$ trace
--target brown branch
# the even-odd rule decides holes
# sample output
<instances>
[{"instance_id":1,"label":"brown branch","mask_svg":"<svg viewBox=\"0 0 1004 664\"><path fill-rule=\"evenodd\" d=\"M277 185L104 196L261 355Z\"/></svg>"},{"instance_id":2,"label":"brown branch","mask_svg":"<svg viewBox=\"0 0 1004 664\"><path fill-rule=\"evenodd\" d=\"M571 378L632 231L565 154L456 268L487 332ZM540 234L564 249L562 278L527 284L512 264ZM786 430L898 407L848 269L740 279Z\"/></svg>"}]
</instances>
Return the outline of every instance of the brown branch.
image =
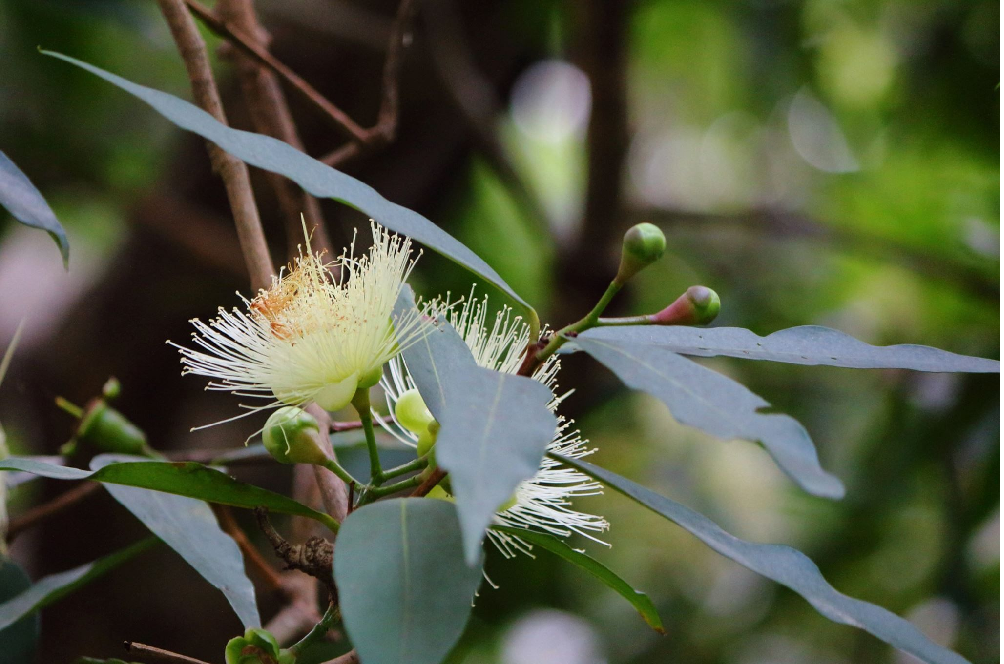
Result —
<instances>
[{"instance_id":1,"label":"brown branch","mask_svg":"<svg viewBox=\"0 0 1004 664\"><path fill-rule=\"evenodd\" d=\"M210 159L214 170L224 181L240 244L250 274L253 289L268 288L274 272L253 194L247 165L212 143L207 142ZM205 43L182 0L157 0L183 59L197 104L221 123L226 124L227 120L209 62Z\"/></svg>"},{"instance_id":2,"label":"brown branch","mask_svg":"<svg viewBox=\"0 0 1004 664\"><path fill-rule=\"evenodd\" d=\"M382 74L382 96L376 122L371 128L364 130L365 134L362 138L340 147L319 160L331 166L339 166L359 155L383 147L393 141L396 136L399 111L399 75L403 50L406 45L406 37L414 12L416 3L412 0L401 0L395 18Z\"/></svg>"},{"instance_id":3,"label":"brown branch","mask_svg":"<svg viewBox=\"0 0 1004 664\"><path fill-rule=\"evenodd\" d=\"M290 572L284 575L284 580L291 593L293 600L279 611L263 627L272 634L280 644L286 645L308 633L322 618L317 606L318 602L317 584L315 578L296 572Z\"/></svg>"},{"instance_id":4,"label":"brown branch","mask_svg":"<svg viewBox=\"0 0 1004 664\"><path fill-rule=\"evenodd\" d=\"M359 141L366 141L366 130L361 127L344 112L328 100L308 83L258 44L258 40L252 37L235 25L219 18L209 9L195 0L183 0L188 8L213 32L227 39L250 57L270 69L284 79L308 100L324 112L327 117L350 138Z\"/></svg>"},{"instance_id":5,"label":"brown branch","mask_svg":"<svg viewBox=\"0 0 1004 664\"><path fill-rule=\"evenodd\" d=\"M422 484L417 487L410 497L421 497L426 495L437 485L444 479L447 473L441 468L436 468Z\"/></svg>"},{"instance_id":6,"label":"brown branch","mask_svg":"<svg viewBox=\"0 0 1004 664\"><path fill-rule=\"evenodd\" d=\"M255 130L260 133L271 136L305 152L283 92L275 74L256 59L243 51L237 50L233 54L244 97L248 107ZM267 177L282 210L287 240L287 257L291 262L299 254L298 247L303 239L301 215L311 236L313 249L332 256L333 248L324 225L318 201L285 177L277 173L267 172ZM258 45L266 55L270 38L258 20L251 0L219 0L216 9L223 21L253 38L257 38Z\"/></svg>"},{"instance_id":7,"label":"brown branch","mask_svg":"<svg viewBox=\"0 0 1004 664\"><path fill-rule=\"evenodd\" d=\"M131 654L140 656L151 662L170 664L208 664L207 662L169 651L151 646L133 642L126 641L124 644L125 651Z\"/></svg>"},{"instance_id":8,"label":"brown branch","mask_svg":"<svg viewBox=\"0 0 1004 664\"><path fill-rule=\"evenodd\" d=\"M333 600L336 595L334 580L332 575L333 543L319 537L310 537L304 544L292 544L280 535L270 523L267 509L258 506L254 511L260 528L274 548L276 555L286 563L286 569L293 569L301 571L321 581L328 589Z\"/></svg>"},{"instance_id":9,"label":"brown branch","mask_svg":"<svg viewBox=\"0 0 1004 664\"><path fill-rule=\"evenodd\" d=\"M266 582L273 592L279 592L289 595L289 589L278 572L265 559L261 552L256 548L236 521L230 508L219 504L216 508L223 530L231 536L244 554L246 560Z\"/></svg>"},{"instance_id":10,"label":"brown branch","mask_svg":"<svg viewBox=\"0 0 1004 664\"><path fill-rule=\"evenodd\" d=\"M33 508L10 521L6 535L8 542L13 541L18 534L65 510L101 488L101 483L87 481L63 493L48 502Z\"/></svg>"}]
</instances>

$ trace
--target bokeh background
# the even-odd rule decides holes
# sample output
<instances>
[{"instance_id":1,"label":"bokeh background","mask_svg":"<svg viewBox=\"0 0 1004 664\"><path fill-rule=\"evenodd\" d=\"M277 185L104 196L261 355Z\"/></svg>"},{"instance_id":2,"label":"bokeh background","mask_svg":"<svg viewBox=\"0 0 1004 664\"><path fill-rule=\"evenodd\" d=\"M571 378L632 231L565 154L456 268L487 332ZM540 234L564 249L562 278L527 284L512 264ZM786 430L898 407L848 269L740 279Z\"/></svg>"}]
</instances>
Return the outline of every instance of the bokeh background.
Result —
<instances>
[{"instance_id":1,"label":"bokeh background","mask_svg":"<svg viewBox=\"0 0 1004 664\"><path fill-rule=\"evenodd\" d=\"M999 3L973 0L518 0L500 1L422 0L401 75L401 124L395 143L345 167L392 200L418 210L475 249L553 325L577 319L594 301L615 269L622 231L640 220L659 224L670 241L666 258L638 278L612 308L621 315L657 311L695 282L716 288L724 304L717 324L745 326L760 334L799 324L825 324L878 344L911 342L992 358L999 357ZM260 423L238 423L189 434L189 427L230 416L236 403L180 376L177 355L164 341L188 339L188 320L236 303L248 285L221 184L210 172L204 145L115 88L37 52L38 45L87 60L138 82L190 99L182 64L154 3L120 0L0 0L0 147L32 178L49 200L72 239L70 269L65 273L47 236L0 219L0 344L7 345L20 318L27 316L24 340L0 392L0 417L15 453L52 454L72 435L73 421L52 404L56 395L85 403L111 374L124 383L119 406L161 450L238 446ZM999 660L999 377L963 376L707 361L808 426L826 466L847 483L848 497L835 503L801 494L755 445L719 441L677 425L655 399L628 392L588 358L569 357L560 384L577 390L564 406L598 450L593 460L705 513L739 537L800 547L839 590L906 615L933 638L979 663ZM487 564L499 590L483 589L468 630L450 662L514 664L686 663L781 664L915 661L857 630L829 623L800 598L719 557L689 535L616 495L581 500L580 508L605 514L612 525L604 545L576 542L653 597L669 634L653 634L618 596L547 554ZM70 662L78 655L118 656L124 639L160 645L217 663L239 625L222 596L163 546L138 558L43 613L42 663ZM374 120L394 3L383 0L263 0L257 4L276 54L364 125ZM12 553L35 578L86 562L142 536L142 525L102 493L16 540ZM413 281L422 294L467 293L471 276L426 251ZM308 151L316 157L338 146L340 138L314 110L288 95ZM277 263L287 251L279 209L261 172L251 173ZM214 61L233 125L250 126L230 62ZM327 201L322 207L335 244L345 244L365 218ZM13 514L66 488L39 480L11 495ZM288 468L240 470L239 477L288 492ZM276 598L261 594L265 617L277 608Z\"/></svg>"}]
</instances>

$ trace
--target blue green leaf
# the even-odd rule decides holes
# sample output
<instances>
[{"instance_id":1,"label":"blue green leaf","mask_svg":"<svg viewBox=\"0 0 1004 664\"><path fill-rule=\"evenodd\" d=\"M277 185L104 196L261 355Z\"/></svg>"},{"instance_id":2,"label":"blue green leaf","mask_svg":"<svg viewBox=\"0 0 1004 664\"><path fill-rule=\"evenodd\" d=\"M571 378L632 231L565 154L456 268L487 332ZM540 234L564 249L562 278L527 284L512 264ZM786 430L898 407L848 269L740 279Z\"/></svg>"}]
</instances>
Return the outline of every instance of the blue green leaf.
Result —
<instances>
[{"instance_id":1,"label":"blue green leaf","mask_svg":"<svg viewBox=\"0 0 1004 664\"><path fill-rule=\"evenodd\" d=\"M552 454L553 458L588 475L625 495L685 529L720 554L758 573L797 592L824 616L835 622L860 628L888 643L930 664L968 664L964 658L932 642L911 623L883 608L842 594L827 583L814 563L802 553L788 546L751 543L732 536L703 515L614 473L584 461Z\"/></svg>"},{"instance_id":2,"label":"blue green leaf","mask_svg":"<svg viewBox=\"0 0 1004 664\"><path fill-rule=\"evenodd\" d=\"M437 664L442 661L460 637L471 611L473 598L481 579L481 565L471 567L465 564L457 515L453 505L445 501L412 498L383 501L356 510L343 522L334 551L334 572L344 624L363 664Z\"/></svg>"},{"instance_id":3,"label":"blue green leaf","mask_svg":"<svg viewBox=\"0 0 1004 664\"><path fill-rule=\"evenodd\" d=\"M618 339L595 339L583 334L574 340L580 348L609 368L628 386L652 394L665 403L676 420L685 425L693 426L722 439L742 439L762 444L783 471L808 492L822 497L841 498L845 488L838 479L821 468L815 448L808 433L802 425L788 415L758 412L771 404L737 382L658 346L628 342Z\"/></svg>"},{"instance_id":4,"label":"blue green leaf","mask_svg":"<svg viewBox=\"0 0 1004 664\"><path fill-rule=\"evenodd\" d=\"M146 525L150 530L179 554L211 584L222 591L245 627L260 627L260 620L253 585L245 574L243 558L239 548L232 538L222 531L210 506L204 501L157 491L108 483L104 485L111 495ZM114 463L149 462L148 458L105 453L94 458L90 467L96 470Z\"/></svg>"},{"instance_id":5,"label":"blue green leaf","mask_svg":"<svg viewBox=\"0 0 1004 664\"><path fill-rule=\"evenodd\" d=\"M64 267L68 265L69 245L64 229L39 191L23 172L0 150L0 205L8 210L15 219L24 224L48 232L56 242L62 255Z\"/></svg>"},{"instance_id":6,"label":"blue green leaf","mask_svg":"<svg viewBox=\"0 0 1004 664\"><path fill-rule=\"evenodd\" d=\"M910 344L876 346L865 343L837 330L811 325L782 329L763 338L744 328L704 328L680 326L633 326L598 328L582 333L579 338L603 340L616 342L655 345L680 354L706 357L722 356L805 365L824 365L852 368L898 368L929 372L1000 373L999 361L962 355L927 346Z\"/></svg>"},{"instance_id":7,"label":"blue green leaf","mask_svg":"<svg viewBox=\"0 0 1004 664\"><path fill-rule=\"evenodd\" d=\"M314 159L284 142L267 136L230 128L196 106L172 95L136 84L89 64L61 54L42 50L43 54L63 60L86 70L139 98L176 125L201 136L246 163L285 176L316 197L334 199L359 210L388 228L410 237L474 272L506 293L535 317L532 308L486 263L471 250L420 214L386 200L371 187Z\"/></svg>"},{"instance_id":8,"label":"blue green leaf","mask_svg":"<svg viewBox=\"0 0 1004 664\"><path fill-rule=\"evenodd\" d=\"M32 664L35 660L35 654L40 634L40 617L36 614L24 616L0 630L0 643L3 647L0 651L0 664ZM19 595L31 586L30 578L18 564L6 557L0 557L0 602L5 602Z\"/></svg>"}]
</instances>

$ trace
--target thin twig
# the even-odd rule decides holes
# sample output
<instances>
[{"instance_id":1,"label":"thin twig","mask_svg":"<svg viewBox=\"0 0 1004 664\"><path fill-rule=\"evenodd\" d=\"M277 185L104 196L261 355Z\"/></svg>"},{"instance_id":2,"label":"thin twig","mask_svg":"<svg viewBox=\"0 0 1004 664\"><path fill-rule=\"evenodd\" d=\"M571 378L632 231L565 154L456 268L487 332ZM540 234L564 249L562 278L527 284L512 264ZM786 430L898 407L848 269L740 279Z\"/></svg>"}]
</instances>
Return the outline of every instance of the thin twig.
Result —
<instances>
[{"instance_id":1,"label":"thin twig","mask_svg":"<svg viewBox=\"0 0 1004 664\"><path fill-rule=\"evenodd\" d=\"M195 0L183 0L189 9L213 32L227 39L251 57L269 68L289 83L308 100L323 111L327 117L349 137L355 140L362 141L366 140L366 130L361 127L344 112L328 100L302 78L260 46L256 40L235 26L216 17L212 11Z\"/></svg>"},{"instance_id":2,"label":"thin twig","mask_svg":"<svg viewBox=\"0 0 1004 664\"><path fill-rule=\"evenodd\" d=\"M21 515L11 520L7 532L7 540L12 541L20 533L59 513L102 488L100 483L88 481L62 493L48 502L33 508Z\"/></svg>"},{"instance_id":3,"label":"thin twig","mask_svg":"<svg viewBox=\"0 0 1004 664\"><path fill-rule=\"evenodd\" d=\"M301 151L305 151L280 84L274 72L243 50L230 49L233 53L238 76L255 131L283 141ZM318 201L287 178L277 173L267 172L266 176L275 194L282 212L287 238L287 257L292 262L299 254L299 247L303 240L301 214L311 238L312 248L330 256L334 251L325 227ZM223 21L256 41L260 49L267 55L269 36L259 22L251 0L219 0L215 8Z\"/></svg>"},{"instance_id":4,"label":"thin twig","mask_svg":"<svg viewBox=\"0 0 1004 664\"><path fill-rule=\"evenodd\" d=\"M217 507L217 511L223 530L233 538L240 548L249 564L262 576L272 591L288 594L289 590L277 570L270 564L253 544L236 521L230 508L222 505Z\"/></svg>"},{"instance_id":5,"label":"thin twig","mask_svg":"<svg viewBox=\"0 0 1004 664\"><path fill-rule=\"evenodd\" d=\"M166 650L143 644L126 641L124 644L125 651L131 654L140 656L151 662L173 664L208 664L207 662L176 653Z\"/></svg>"},{"instance_id":6,"label":"thin twig","mask_svg":"<svg viewBox=\"0 0 1004 664\"><path fill-rule=\"evenodd\" d=\"M421 497L426 495L437 485L444 479L447 473L441 468L436 468L424 482L416 488L416 490L409 495L412 497Z\"/></svg>"},{"instance_id":7,"label":"thin twig","mask_svg":"<svg viewBox=\"0 0 1004 664\"><path fill-rule=\"evenodd\" d=\"M224 181L240 244L250 274L253 289L268 288L274 271L253 194L247 165L208 141L208 149L213 169ZM197 104L224 125L227 121L220 97L209 63L206 45L182 0L157 0L183 59Z\"/></svg>"},{"instance_id":8,"label":"thin twig","mask_svg":"<svg viewBox=\"0 0 1004 664\"><path fill-rule=\"evenodd\" d=\"M331 166L339 166L362 153L382 147L393 141L396 136L399 112L399 75L406 38L414 12L416 3L412 0L401 0L395 17L382 75L382 94L376 122L371 128L365 130L365 137L340 147L319 160Z\"/></svg>"}]
</instances>

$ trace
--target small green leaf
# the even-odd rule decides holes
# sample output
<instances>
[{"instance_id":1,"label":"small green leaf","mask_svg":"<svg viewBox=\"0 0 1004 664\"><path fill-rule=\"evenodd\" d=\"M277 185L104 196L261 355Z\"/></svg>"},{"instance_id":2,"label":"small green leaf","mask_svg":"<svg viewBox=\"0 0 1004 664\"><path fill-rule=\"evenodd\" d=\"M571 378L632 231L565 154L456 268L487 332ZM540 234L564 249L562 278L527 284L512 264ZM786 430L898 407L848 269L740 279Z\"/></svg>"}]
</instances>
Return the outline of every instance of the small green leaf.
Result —
<instances>
[{"instance_id":1,"label":"small green leaf","mask_svg":"<svg viewBox=\"0 0 1004 664\"><path fill-rule=\"evenodd\" d=\"M473 598L481 579L481 566L471 567L465 564L457 515L453 505L444 501L412 498L383 501L356 510L343 523L334 552L334 570L345 627L363 664L439 664L461 636L471 610Z\"/></svg>"},{"instance_id":2,"label":"small green leaf","mask_svg":"<svg viewBox=\"0 0 1004 664\"><path fill-rule=\"evenodd\" d=\"M146 525L151 531L172 548L211 584L222 591L245 627L260 627L260 621L253 586L245 573L243 558L239 548L230 536L222 531L209 505L204 501L162 492L107 483L105 487L113 497ZM97 470L113 463L147 462L148 458L106 454L95 457L91 462L91 468Z\"/></svg>"},{"instance_id":3,"label":"small green leaf","mask_svg":"<svg viewBox=\"0 0 1004 664\"><path fill-rule=\"evenodd\" d=\"M246 163L287 177L318 198L332 198L361 211L390 229L410 237L479 275L506 293L535 317L532 307L522 300L494 270L471 250L430 221L415 212L386 200L371 187L312 158L284 142L267 136L229 128L198 107L169 94L136 84L94 66L58 53L42 50L43 54L57 58L82 68L115 85L143 101L176 125L201 136Z\"/></svg>"},{"instance_id":4,"label":"small green leaf","mask_svg":"<svg viewBox=\"0 0 1004 664\"><path fill-rule=\"evenodd\" d=\"M330 516L312 509L287 497L256 486L240 482L221 472L197 463L171 463L151 461L108 465L96 471L90 472L75 468L47 463L28 457L10 457L0 461L0 470L19 470L54 479L71 480L89 480L142 488L243 508L265 507L272 511L315 519L336 532L339 526Z\"/></svg>"},{"instance_id":5,"label":"small green leaf","mask_svg":"<svg viewBox=\"0 0 1004 664\"><path fill-rule=\"evenodd\" d=\"M478 560L485 531L501 505L509 499L521 482L532 477L538 472L543 455L555 432L557 420L547 406L553 395L548 388L535 380L479 367L466 344L448 323L441 319L425 338L404 351L404 359L419 391L440 426L435 447L437 463L448 471L458 510L467 560L472 566ZM402 307L414 306L409 289L402 289L396 310L399 316Z\"/></svg>"},{"instance_id":6,"label":"small green leaf","mask_svg":"<svg viewBox=\"0 0 1004 664\"><path fill-rule=\"evenodd\" d=\"M818 326L801 326L780 330L763 338L744 328L703 328L679 326L660 327L652 326L625 326L593 329L581 334L579 338L654 345L682 354L707 357L722 356L805 365L824 365L852 368L898 368L929 372L1000 373L999 361L962 355L922 345L904 344L885 346L873 346L834 329Z\"/></svg>"},{"instance_id":7,"label":"small green leaf","mask_svg":"<svg viewBox=\"0 0 1004 664\"><path fill-rule=\"evenodd\" d=\"M584 553L575 550L562 541L550 534L505 526L495 525L492 529L517 537L534 546L538 546L555 554L591 574L603 583L626 599L638 612L648 625L661 634L666 633L656 608L648 596L644 593L635 589L606 566Z\"/></svg>"},{"instance_id":8,"label":"small green leaf","mask_svg":"<svg viewBox=\"0 0 1004 664\"><path fill-rule=\"evenodd\" d=\"M117 552L92 562L70 570L44 577L19 594L0 605L0 630L15 623L23 617L51 604L149 548L159 540L151 536Z\"/></svg>"},{"instance_id":9,"label":"small green leaf","mask_svg":"<svg viewBox=\"0 0 1004 664\"><path fill-rule=\"evenodd\" d=\"M758 412L770 404L737 382L658 346L616 340L588 338L585 334L576 338L575 343L586 352L609 368L628 386L651 394L664 402L676 420L685 425L692 426L725 440L737 438L761 443L772 456L780 468L805 490L815 495L830 498L841 498L845 489L838 479L821 468L815 448L808 433L802 425L788 415Z\"/></svg>"},{"instance_id":10,"label":"small green leaf","mask_svg":"<svg viewBox=\"0 0 1004 664\"><path fill-rule=\"evenodd\" d=\"M35 653L40 633L40 619L37 614L23 617L0 630L0 664L32 664L35 660ZM5 602L19 595L31 586L30 579L20 566L9 558L4 557L0 559L0 602Z\"/></svg>"},{"instance_id":11,"label":"small green leaf","mask_svg":"<svg viewBox=\"0 0 1004 664\"><path fill-rule=\"evenodd\" d=\"M932 642L908 621L881 607L843 595L827 583L814 563L802 553L788 546L750 543L733 536L699 513L605 469L581 460L552 454L553 458L588 475L614 489L685 529L718 553L760 574L797 592L824 616L835 622L860 628L882 640L930 664L969 664L964 658Z\"/></svg>"},{"instance_id":12,"label":"small green leaf","mask_svg":"<svg viewBox=\"0 0 1004 664\"><path fill-rule=\"evenodd\" d=\"M0 150L0 205L8 210L15 219L24 224L48 232L56 242L62 255L64 267L68 267L69 246L65 231L53 212L39 191L26 176L4 153Z\"/></svg>"}]
</instances>

